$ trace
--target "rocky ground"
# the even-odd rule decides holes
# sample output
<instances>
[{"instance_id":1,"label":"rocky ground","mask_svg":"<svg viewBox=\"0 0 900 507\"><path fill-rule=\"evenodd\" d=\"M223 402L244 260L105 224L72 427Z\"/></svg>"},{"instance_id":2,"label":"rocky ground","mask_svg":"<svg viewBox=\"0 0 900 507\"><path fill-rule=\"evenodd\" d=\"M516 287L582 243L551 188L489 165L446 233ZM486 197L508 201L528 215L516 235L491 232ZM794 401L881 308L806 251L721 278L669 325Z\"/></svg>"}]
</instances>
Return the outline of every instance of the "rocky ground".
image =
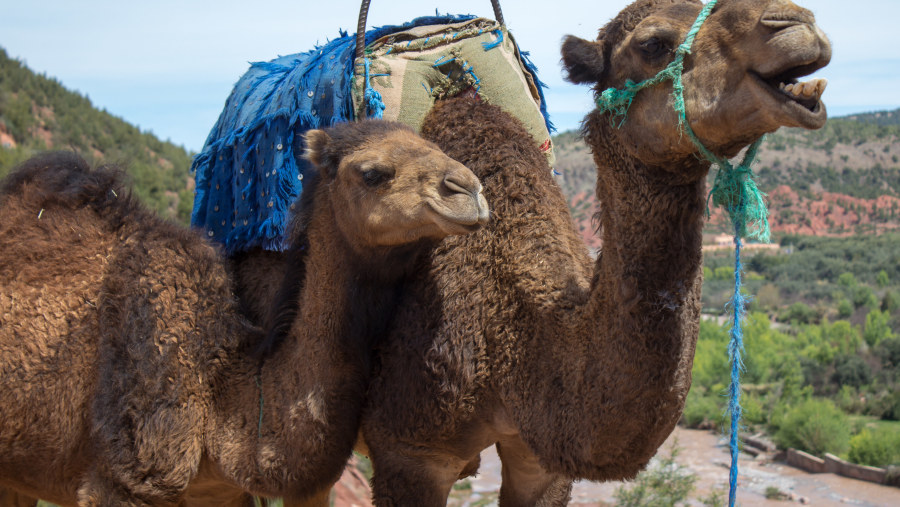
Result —
<instances>
[{"instance_id":1,"label":"rocky ground","mask_svg":"<svg viewBox=\"0 0 900 507\"><path fill-rule=\"evenodd\" d=\"M739 475L737 504L748 506L781 506L793 503L817 506L849 506L872 507L900 506L900 489L855 480L831 474L810 474L775 461L765 454L755 458L742 453L739 462ZM730 461L726 440L720 435L709 431L685 429L678 427L661 449L661 453L669 453L674 443L680 449L676 461L695 475L698 479L689 505L698 506L703 505L700 500L717 492L727 504L727 489ZM457 483L448 505L455 507L496 506L500 482L500 463L494 449L490 448L482 453L482 463L478 476ZM624 483L577 482L574 488L570 505L580 507L615 506L614 494L617 488L629 486ZM336 507L367 507L372 505L367 496L367 490L357 471L348 471L337 488ZM766 499L767 489L771 496L775 490L781 493L780 499Z\"/></svg>"},{"instance_id":2,"label":"rocky ground","mask_svg":"<svg viewBox=\"0 0 900 507\"><path fill-rule=\"evenodd\" d=\"M771 506L799 503L818 506L851 505L869 507L900 506L900 489L850 479L830 474L809 474L781 463L772 461L770 456L762 455L756 459L742 453L739 462L739 475L737 505ZM676 461L698 477L690 505L703 505L699 499L708 497L718 491L726 502L730 460L726 439L710 431L685 429L678 427L660 451L667 454L674 443L680 450ZM455 496L462 497L457 505L463 506L494 505L500 481L500 465L493 448L482 453L482 466L478 476L469 480L471 484L471 493L466 497L458 490ZM629 485L620 482L607 483L577 482L574 488L570 505L586 507L615 505L614 494L617 488ZM780 500L766 499L766 490L773 487L782 493Z\"/></svg>"}]
</instances>

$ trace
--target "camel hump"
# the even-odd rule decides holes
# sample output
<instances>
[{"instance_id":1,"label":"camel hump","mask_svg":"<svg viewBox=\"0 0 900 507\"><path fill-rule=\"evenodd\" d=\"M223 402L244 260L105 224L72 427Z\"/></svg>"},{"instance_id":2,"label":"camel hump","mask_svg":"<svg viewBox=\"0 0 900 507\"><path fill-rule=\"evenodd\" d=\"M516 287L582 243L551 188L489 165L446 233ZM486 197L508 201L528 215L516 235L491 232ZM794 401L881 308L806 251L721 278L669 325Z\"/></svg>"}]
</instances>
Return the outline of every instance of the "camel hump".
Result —
<instances>
[{"instance_id":1,"label":"camel hump","mask_svg":"<svg viewBox=\"0 0 900 507\"><path fill-rule=\"evenodd\" d=\"M39 202L43 206L54 204L69 207L76 207L89 205L98 209L129 195L124 184L125 174L120 170L110 166L103 166L92 169L84 159L76 153L67 151L45 152L19 165L5 179L0 187L0 198L15 194L27 201Z\"/></svg>"}]
</instances>

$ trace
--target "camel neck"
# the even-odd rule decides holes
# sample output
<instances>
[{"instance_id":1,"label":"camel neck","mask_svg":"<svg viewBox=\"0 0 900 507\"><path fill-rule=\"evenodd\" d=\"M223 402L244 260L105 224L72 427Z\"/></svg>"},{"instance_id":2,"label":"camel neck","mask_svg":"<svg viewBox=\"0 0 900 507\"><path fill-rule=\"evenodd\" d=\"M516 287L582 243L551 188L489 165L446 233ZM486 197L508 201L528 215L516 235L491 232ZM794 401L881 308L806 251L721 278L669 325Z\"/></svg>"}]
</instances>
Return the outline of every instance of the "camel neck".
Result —
<instances>
[{"instance_id":1,"label":"camel neck","mask_svg":"<svg viewBox=\"0 0 900 507\"><path fill-rule=\"evenodd\" d=\"M593 154L599 170L595 194L600 204L599 222L603 249L596 263L596 276L605 284L614 279L620 290L608 295L622 311L640 303L643 312L650 306L683 304L677 300L685 298L691 282L698 274L701 261L702 228L705 210L705 181L700 175L705 175L707 164L693 158L682 162L675 168L648 167L627 154L611 135L606 135ZM687 181L682 175L693 175Z\"/></svg>"},{"instance_id":2,"label":"camel neck","mask_svg":"<svg viewBox=\"0 0 900 507\"><path fill-rule=\"evenodd\" d=\"M398 295L399 278L392 278L395 268L379 271L372 267L391 259L360 258L335 231L332 213L323 208L316 211L304 230L307 238L302 282L294 299L293 314L282 341L265 356L261 368L255 357L248 356L243 369L246 373L233 388L230 402L241 408L221 411L218 431L224 435L241 435L233 442L220 443L219 457L234 482L245 488L274 496L303 497L328 488L343 467L355 441L370 368L370 350L390 322ZM409 248L398 255L411 257L415 251Z\"/></svg>"},{"instance_id":3,"label":"camel neck","mask_svg":"<svg viewBox=\"0 0 900 507\"><path fill-rule=\"evenodd\" d=\"M704 167L683 162L677 170L647 167L634 159L608 135L593 145L598 177L599 223L603 242L589 287L571 284L560 285L559 293L577 295L557 297L548 303L546 294L518 290L515 298L522 307L523 324L516 334L525 340L504 384L505 399L522 437L554 472L600 480L631 478L650 459L677 423L690 383L693 353L697 336L700 305L702 228L704 209ZM540 263L569 266L571 280L579 280L580 264L561 254L555 258L542 257Z\"/></svg>"},{"instance_id":4,"label":"camel neck","mask_svg":"<svg viewBox=\"0 0 900 507\"><path fill-rule=\"evenodd\" d=\"M594 143L594 157L598 166L597 197L599 201L602 249L596 261L589 302L570 323L569 337L587 337L572 347L587 359L579 365L582 382L573 390L579 398L595 396L600 401L588 403L582 416L593 423L590 432L572 439L581 443L576 457L566 458L566 472L599 480L630 477L650 459L677 423L690 385L693 354L697 338L700 307L702 229L705 207L705 185L702 177L687 181L680 175L705 175L702 163L682 163L676 168L651 168L628 156L611 135L601 144Z\"/></svg>"}]
</instances>

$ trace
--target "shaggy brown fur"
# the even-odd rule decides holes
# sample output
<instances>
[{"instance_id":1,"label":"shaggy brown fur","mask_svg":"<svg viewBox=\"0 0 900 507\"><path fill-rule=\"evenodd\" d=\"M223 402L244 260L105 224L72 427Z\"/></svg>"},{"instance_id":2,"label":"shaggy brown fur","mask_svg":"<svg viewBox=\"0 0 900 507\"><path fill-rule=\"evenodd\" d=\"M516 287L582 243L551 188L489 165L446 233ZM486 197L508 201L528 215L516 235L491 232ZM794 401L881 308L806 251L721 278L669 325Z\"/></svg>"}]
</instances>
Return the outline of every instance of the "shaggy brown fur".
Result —
<instances>
[{"instance_id":1,"label":"shaggy brown fur","mask_svg":"<svg viewBox=\"0 0 900 507\"><path fill-rule=\"evenodd\" d=\"M287 326L274 327L267 342L240 314L224 261L217 250L192 232L159 219L132 200L115 171L88 168L75 154L52 154L31 160L6 180L0 195L0 371L3 412L0 423L0 486L65 505L165 505L183 502L193 505L245 505L248 493L297 501L315 496L338 478L357 435L359 415L369 371L369 351L391 318L398 282L437 238L472 231L487 220L486 202L472 173L402 126L368 121L308 133L309 158L320 170L322 181L309 187L295 226L293 258L303 261L305 268L289 270L280 293L289 304L275 303L289 315Z\"/></svg>"},{"instance_id":2,"label":"shaggy brown fur","mask_svg":"<svg viewBox=\"0 0 900 507\"><path fill-rule=\"evenodd\" d=\"M453 482L483 448L496 443L504 467L500 505L565 505L572 479L610 480L632 477L647 464L679 419L688 389L700 311L701 242L708 164L700 161L669 105L671 84L643 91L635 101L622 129L611 128L611 119L594 112L585 120L585 136L596 157L603 251L593 264L574 232L565 201L545 161L520 124L495 107L468 99L455 99L436 106L425 121L422 133L481 177L494 212L490 226L476 235L446 239L429 258L428 266L407 284L392 332L382 344L363 422L363 434L375 467L374 490L376 505L443 506ZM820 126L826 113L819 101L809 107L766 87L771 79L791 79L826 65L831 49L808 12L784 0L722 0L699 34L684 77L688 116L696 132L714 150L726 156L764 133L783 125ZM651 76L668 63L702 5L691 1L640 0L601 31L597 43L569 38L563 48L563 59L573 81L592 81L598 90Z\"/></svg>"}]
</instances>

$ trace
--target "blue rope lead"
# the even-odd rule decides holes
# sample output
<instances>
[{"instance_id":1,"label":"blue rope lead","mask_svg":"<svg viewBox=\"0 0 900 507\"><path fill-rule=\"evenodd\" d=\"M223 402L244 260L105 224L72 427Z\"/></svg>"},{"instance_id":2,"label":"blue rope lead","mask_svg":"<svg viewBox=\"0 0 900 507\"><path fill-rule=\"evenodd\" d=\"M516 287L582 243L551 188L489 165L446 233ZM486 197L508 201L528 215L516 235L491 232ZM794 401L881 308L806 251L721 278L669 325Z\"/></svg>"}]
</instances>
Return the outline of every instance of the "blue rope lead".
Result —
<instances>
[{"instance_id":1,"label":"blue rope lead","mask_svg":"<svg viewBox=\"0 0 900 507\"><path fill-rule=\"evenodd\" d=\"M743 339L742 320L745 308L745 297L741 294L742 276L741 249L742 248L741 233L744 225L739 217L734 222L735 265L734 267L735 285L734 293L730 302L733 320L728 348L728 353L731 366L731 381L729 387L729 402L728 409L731 415L730 434L730 446L731 462L729 482L729 505L733 507L735 502L738 474L739 443L738 439L742 409L740 403L741 392L740 385L740 375L743 369L742 355L743 349Z\"/></svg>"}]
</instances>

